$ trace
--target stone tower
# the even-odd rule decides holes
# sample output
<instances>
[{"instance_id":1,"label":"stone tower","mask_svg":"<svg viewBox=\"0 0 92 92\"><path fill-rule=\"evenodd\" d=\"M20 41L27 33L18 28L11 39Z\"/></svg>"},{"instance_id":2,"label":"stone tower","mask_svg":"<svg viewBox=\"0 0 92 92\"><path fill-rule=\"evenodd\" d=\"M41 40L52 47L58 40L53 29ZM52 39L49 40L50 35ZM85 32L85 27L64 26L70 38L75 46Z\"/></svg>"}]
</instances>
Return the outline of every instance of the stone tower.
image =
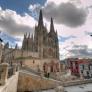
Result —
<instances>
[{"instance_id":1,"label":"stone tower","mask_svg":"<svg viewBox=\"0 0 92 92\"><path fill-rule=\"evenodd\" d=\"M22 44L22 48L23 50L27 50L27 46L28 48L27 43L27 34L28 33L24 34L24 38Z\"/></svg>"},{"instance_id":2,"label":"stone tower","mask_svg":"<svg viewBox=\"0 0 92 92\"><path fill-rule=\"evenodd\" d=\"M39 19L38 24L35 28L34 40L36 52L37 50L39 54L40 59L41 58L43 58L44 44L44 36L47 32L45 31L47 31L43 23L43 19L42 10L40 10Z\"/></svg>"},{"instance_id":3,"label":"stone tower","mask_svg":"<svg viewBox=\"0 0 92 92\"><path fill-rule=\"evenodd\" d=\"M53 58L57 58L58 60L59 56L59 51L58 38L57 31L55 32L53 21L53 18L51 18L50 31L48 34L49 38L48 36L49 42L47 43L51 44L49 46L50 52Z\"/></svg>"}]
</instances>

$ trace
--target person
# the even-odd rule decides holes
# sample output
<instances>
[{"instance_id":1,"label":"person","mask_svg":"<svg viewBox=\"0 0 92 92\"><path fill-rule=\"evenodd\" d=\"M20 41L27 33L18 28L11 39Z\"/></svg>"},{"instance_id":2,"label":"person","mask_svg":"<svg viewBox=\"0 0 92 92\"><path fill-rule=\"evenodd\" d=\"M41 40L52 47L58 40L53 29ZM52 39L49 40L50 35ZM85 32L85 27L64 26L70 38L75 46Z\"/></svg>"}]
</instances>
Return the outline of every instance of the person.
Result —
<instances>
[{"instance_id":1,"label":"person","mask_svg":"<svg viewBox=\"0 0 92 92\"><path fill-rule=\"evenodd\" d=\"M20 63L20 64L22 68L22 64L23 64L21 60Z\"/></svg>"}]
</instances>

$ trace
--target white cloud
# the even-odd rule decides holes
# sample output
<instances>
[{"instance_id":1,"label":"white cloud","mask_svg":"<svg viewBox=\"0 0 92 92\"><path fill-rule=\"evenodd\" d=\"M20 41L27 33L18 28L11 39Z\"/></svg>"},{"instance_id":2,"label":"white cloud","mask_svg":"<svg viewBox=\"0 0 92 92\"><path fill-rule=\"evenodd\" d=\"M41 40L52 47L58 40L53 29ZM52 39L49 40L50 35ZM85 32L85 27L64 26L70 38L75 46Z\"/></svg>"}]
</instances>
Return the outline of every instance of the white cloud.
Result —
<instances>
[{"instance_id":1,"label":"white cloud","mask_svg":"<svg viewBox=\"0 0 92 92\"><path fill-rule=\"evenodd\" d=\"M66 37L71 36L75 36L76 38L67 39L65 42L60 42L59 46L60 48L60 52L63 58L64 57L71 55L69 51L69 50L73 48L73 46L77 44L77 45L81 46L79 45L85 45L91 48L92 46L92 41L91 37L86 34L85 35L85 31L90 32L92 32L91 28L92 30L91 24L92 26L92 9L89 13L89 15L87 19L87 20L84 25L80 27L80 26L76 28L71 28L66 26L62 24L59 24L55 23L55 20L54 22L55 28L60 36ZM34 18L29 15L30 14L25 13L25 16L21 16L14 11L8 9L6 10L2 10L0 7L0 20L3 20L1 24L0 25L0 29L4 29L3 30L8 32L13 35L22 34L23 34L23 32L27 31L30 32L28 31L32 32L31 31L37 22ZM82 6L86 6L84 7L91 5L92 3L92 1L90 0L81 0L81 2L78 1L80 0L47 0L46 4L45 5L45 6L41 6L39 4L35 5L37 4L33 5L30 5L29 10L39 9L38 10L38 12L40 8L43 7L44 7L48 4L51 2L54 2L57 6L62 3L66 3L69 2L80 4L80 3L84 5ZM49 30L50 22L51 21L48 21L45 17L44 20L44 24L45 22L48 30ZM19 45L21 45L21 42L18 42ZM11 24L12 26L12 27L10 26ZM72 2L73 1L75 2Z\"/></svg>"},{"instance_id":2,"label":"white cloud","mask_svg":"<svg viewBox=\"0 0 92 92\"><path fill-rule=\"evenodd\" d=\"M46 4L45 5L47 5L49 3L53 2L58 5L61 3L65 3L69 1L70 0L47 0Z\"/></svg>"},{"instance_id":3,"label":"white cloud","mask_svg":"<svg viewBox=\"0 0 92 92\"><path fill-rule=\"evenodd\" d=\"M29 7L29 10L33 10L32 11L36 9L37 7L37 9L42 6L40 4L36 4L32 5L32 3Z\"/></svg>"},{"instance_id":4,"label":"white cloud","mask_svg":"<svg viewBox=\"0 0 92 92\"><path fill-rule=\"evenodd\" d=\"M27 14L26 14L23 16L20 15L15 12L16 11L10 10L9 9L3 10L1 8L0 13L0 29L2 29L2 31L7 32L13 35L23 35L23 33L28 32L32 32L33 30L33 28L36 22L36 20L32 17Z\"/></svg>"},{"instance_id":5,"label":"white cloud","mask_svg":"<svg viewBox=\"0 0 92 92\"><path fill-rule=\"evenodd\" d=\"M59 44L60 49L60 53L62 57L61 58L67 57L68 56L73 54L68 51L71 49L73 49L74 44L75 45L80 45L78 46L82 48L82 46L87 46L91 48L92 48L92 39L89 35L85 33L85 31L90 32L92 32L91 28L92 30L91 24L92 26L92 10L88 11L87 6L92 5L92 1L90 0L47 0L47 3L46 1L45 6L41 6L44 8L45 7L52 2L58 6L62 3L66 3L70 2L78 7L81 6L81 7L86 9L86 11L88 14L87 20L83 25L76 28L67 27L66 25L62 24L57 24L54 19L55 30L57 30L59 36L67 37L71 36L75 36L75 38L73 38L65 40L65 42L61 42L61 40ZM49 30L50 24L50 20L48 20L45 18L44 17L44 22L46 25L48 30ZM33 5L35 6L30 6L31 10L34 9L38 10L37 11L42 7L38 5Z\"/></svg>"},{"instance_id":6,"label":"white cloud","mask_svg":"<svg viewBox=\"0 0 92 92\"><path fill-rule=\"evenodd\" d=\"M87 35L85 31L90 32L92 32L91 28L92 30L91 26L92 22L91 16L92 14L90 11L88 18L87 16L87 20L86 23L82 26L80 26L76 28L71 28L64 25L55 23L55 20L54 22L55 30L57 30L59 36L67 37L71 36L75 36L75 38L68 39L64 42L59 41L61 42L59 42L60 52L60 58L62 59L69 56L73 56L73 53L70 53L69 50L73 48L74 45L79 45L80 47L80 45L84 46L88 46L88 48L92 48L92 39L88 34ZM50 21L47 21L45 17L44 19L44 23L45 22L48 29L49 30L50 25ZM81 55L83 58L82 54L81 52Z\"/></svg>"},{"instance_id":7,"label":"white cloud","mask_svg":"<svg viewBox=\"0 0 92 92\"><path fill-rule=\"evenodd\" d=\"M84 7L88 7L88 6L92 5L92 0L80 0Z\"/></svg>"}]
</instances>

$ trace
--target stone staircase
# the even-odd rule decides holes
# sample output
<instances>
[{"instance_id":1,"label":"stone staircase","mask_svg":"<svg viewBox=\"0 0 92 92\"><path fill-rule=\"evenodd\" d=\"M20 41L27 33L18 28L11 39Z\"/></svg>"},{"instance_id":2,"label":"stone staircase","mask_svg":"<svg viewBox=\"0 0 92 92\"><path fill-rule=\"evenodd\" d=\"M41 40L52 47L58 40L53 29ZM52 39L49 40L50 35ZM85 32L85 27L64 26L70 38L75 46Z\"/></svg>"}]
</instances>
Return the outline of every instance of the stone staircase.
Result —
<instances>
[{"instance_id":1,"label":"stone staircase","mask_svg":"<svg viewBox=\"0 0 92 92\"><path fill-rule=\"evenodd\" d=\"M30 68L27 72L26 68L25 70L21 70L19 73L18 86L18 92L22 91L21 92L31 91L29 92L34 91L40 92L38 91L42 90L53 89L54 88L61 83L59 82L61 81L58 81L48 78L41 76L38 74L35 73L37 72L34 73L33 69L31 73L30 71L32 70Z\"/></svg>"}]
</instances>

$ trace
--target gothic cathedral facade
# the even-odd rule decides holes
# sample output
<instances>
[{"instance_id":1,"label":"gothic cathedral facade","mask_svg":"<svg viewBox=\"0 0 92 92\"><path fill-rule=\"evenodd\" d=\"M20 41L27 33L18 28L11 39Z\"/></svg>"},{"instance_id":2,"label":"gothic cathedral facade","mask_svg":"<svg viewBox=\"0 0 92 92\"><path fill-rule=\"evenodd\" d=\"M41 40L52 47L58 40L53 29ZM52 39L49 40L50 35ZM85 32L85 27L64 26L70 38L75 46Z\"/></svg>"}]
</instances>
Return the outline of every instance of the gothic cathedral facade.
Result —
<instances>
[{"instance_id":1,"label":"gothic cathedral facade","mask_svg":"<svg viewBox=\"0 0 92 92\"><path fill-rule=\"evenodd\" d=\"M43 21L43 17L42 10L40 10L39 19L38 24L39 25L35 26L35 30L33 35L30 37L30 32L28 36L27 34L28 33L24 34L24 37L22 45L22 50L27 50L33 52L37 52L39 54L39 58L52 58L59 59L59 47L58 38L57 31L55 31L53 21L53 20L51 17L50 29L49 33L46 27L45 28Z\"/></svg>"}]
</instances>

